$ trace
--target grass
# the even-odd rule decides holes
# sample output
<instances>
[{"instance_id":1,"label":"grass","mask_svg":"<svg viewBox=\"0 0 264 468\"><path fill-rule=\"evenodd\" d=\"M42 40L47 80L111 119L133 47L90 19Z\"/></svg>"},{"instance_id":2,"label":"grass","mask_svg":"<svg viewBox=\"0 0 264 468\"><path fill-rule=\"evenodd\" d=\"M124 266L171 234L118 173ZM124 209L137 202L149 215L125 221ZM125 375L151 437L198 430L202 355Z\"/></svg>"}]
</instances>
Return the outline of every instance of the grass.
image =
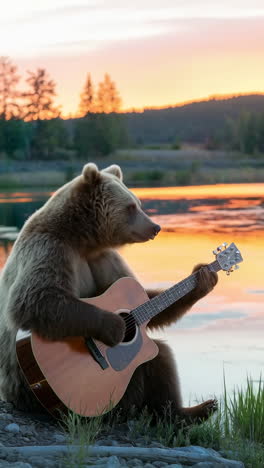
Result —
<instances>
[{"instance_id":1,"label":"grass","mask_svg":"<svg viewBox=\"0 0 264 468\"><path fill-rule=\"evenodd\" d=\"M125 174L125 181L130 186L171 186L202 185L222 183L243 183L264 182L264 156L251 158L240 153L224 151L210 151L197 147L183 145L180 149L171 149L173 145L151 145L147 147L118 150L108 157L90 158L102 168L113 163L120 164ZM60 160L46 161L19 161L5 160L1 161L0 189L21 189L31 187L39 187L43 185L51 187L58 187L70 180L81 172L82 165L90 159L83 161L76 159L64 161Z\"/></svg>"},{"instance_id":2,"label":"grass","mask_svg":"<svg viewBox=\"0 0 264 468\"><path fill-rule=\"evenodd\" d=\"M162 181L163 175L164 175L164 171L160 170L157 170L153 169L155 170L137 171L136 171L133 173L132 180L136 182L144 182L148 183L151 182L155 182Z\"/></svg>"},{"instance_id":3,"label":"grass","mask_svg":"<svg viewBox=\"0 0 264 468\"><path fill-rule=\"evenodd\" d=\"M38 170L40 171L22 172L15 172L9 175L5 174L0 174L0 189L21 189L31 187L54 187L62 185L68 181L68 173L63 171L47 170L48 171Z\"/></svg>"},{"instance_id":4,"label":"grass","mask_svg":"<svg viewBox=\"0 0 264 468\"><path fill-rule=\"evenodd\" d=\"M145 440L146 445L154 441L169 447L179 447L191 445L197 445L207 448L213 448L228 458L243 461L246 468L263 468L264 464L264 382L261 376L257 385L248 378L245 389L236 388L231 395L227 395L226 386L224 380L224 394L219 404L219 410L204 423L186 426L177 421L177 430L175 430L175 420L172 419L169 406L164 409L164 417L160 418L156 424L152 425L152 417L145 408L136 419L132 410L131 417L126 425L126 437L133 443L139 436ZM101 417L90 419L82 418L76 414L70 413L63 423L68 436L69 444L80 444L80 452L67 462L67 467L81 467L85 465L85 460L89 454L86 446L92 445L100 434L108 436L120 425L119 415L106 417Z\"/></svg>"},{"instance_id":5,"label":"grass","mask_svg":"<svg viewBox=\"0 0 264 468\"><path fill-rule=\"evenodd\" d=\"M192 163L189 168L173 170L171 169L148 169L137 171L130 170L125 172L125 182L130 186L177 186L200 185L243 183L259 183L264 181L264 168L259 168L245 167L240 169L232 168L225 168L221 169L217 168L213 169L205 169L198 161Z\"/></svg>"},{"instance_id":6,"label":"grass","mask_svg":"<svg viewBox=\"0 0 264 468\"><path fill-rule=\"evenodd\" d=\"M177 186L200 185L208 185L222 183L254 183L263 182L264 178L264 168L260 168L244 167L238 170L234 168L214 169L205 169L200 166L199 162L193 162L188 169L180 169L174 170L164 169L125 170L125 182L129 187L160 186ZM10 176L5 175L0 175L0 190L24 189L40 187L49 187L53 188L58 187L69 181L81 171L74 171L71 167L64 171L39 171L24 173L15 173Z\"/></svg>"},{"instance_id":7,"label":"grass","mask_svg":"<svg viewBox=\"0 0 264 468\"><path fill-rule=\"evenodd\" d=\"M77 453L67 455L63 460L63 466L70 468L77 468L82 467L87 465L86 461L89 456L89 446L93 445L97 437L102 430L102 417L98 417L89 419L87 418L83 418L72 412L70 410L68 415L63 415L61 423L63 428L66 432L68 440L68 445L78 445L80 448Z\"/></svg>"},{"instance_id":8,"label":"grass","mask_svg":"<svg viewBox=\"0 0 264 468\"><path fill-rule=\"evenodd\" d=\"M252 380L247 379L247 385L245 390L238 389L234 391L232 398L228 399L225 389L224 415L225 423L225 431L227 435L231 435L235 432L242 439L246 439L250 441L259 443L264 445L264 387L262 378L261 377L255 390Z\"/></svg>"}]
</instances>

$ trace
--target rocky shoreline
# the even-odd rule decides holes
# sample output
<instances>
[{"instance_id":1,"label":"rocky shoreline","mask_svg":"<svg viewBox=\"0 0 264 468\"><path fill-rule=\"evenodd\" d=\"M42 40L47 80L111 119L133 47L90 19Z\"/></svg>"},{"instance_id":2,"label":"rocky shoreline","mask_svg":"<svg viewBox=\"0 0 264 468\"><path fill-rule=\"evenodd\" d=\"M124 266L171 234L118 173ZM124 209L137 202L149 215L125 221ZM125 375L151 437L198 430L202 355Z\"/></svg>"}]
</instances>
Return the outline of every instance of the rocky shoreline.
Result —
<instances>
[{"instance_id":1,"label":"rocky shoreline","mask_svg":"<svg viewBox=\"0 0 264 468\"><path fill-rule=\"evenodd\" d=\"M70 444L67 435L59 423L54 420L47 414L31 415L15 410L11 404L0 401L0 468L51 468L74 467L116 468L129 467L160 468L164 467L179 468L186 466L200 468L243 468L244 464L240 462L226 459L215 450L192 446L169 449L158 442L153 441L146 444L145 438L141 436L130 438L127 424L121 424L111 430L111 434L100 434L92 447L83 447L81 451L79 446Z\"/></svg>"}]
</instances>

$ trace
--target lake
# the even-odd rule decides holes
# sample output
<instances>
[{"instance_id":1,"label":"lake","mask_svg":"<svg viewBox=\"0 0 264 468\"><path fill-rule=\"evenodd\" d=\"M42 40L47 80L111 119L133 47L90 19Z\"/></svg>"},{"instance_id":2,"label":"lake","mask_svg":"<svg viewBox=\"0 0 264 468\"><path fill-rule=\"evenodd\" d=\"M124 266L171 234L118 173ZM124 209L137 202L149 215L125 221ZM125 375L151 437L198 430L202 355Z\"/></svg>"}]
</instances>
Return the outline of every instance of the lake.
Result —
<instances>
[{"instance_id":1,"label":"lake","mask_svg":"<svg viewBox=\"0 0 264 468\"><path fill-rule=\"evenodd\" d=\"M121 251L144 286L157 286L168 287L189 275L194 265L201 262L210 263L215 259L211 251L224 242L235 242L242 254L244 262L240 264L240 269L228 276L223 271L219 272L219 282L215 289L205 298L200 301L176 324L154 335L167 341L173 349L176 359L181 382L184 404L221 395L223 391L224 374L229 393L235 387L244 385L248 376L257 383L264 368L264 236L264 184L239 184L229 185L135 189L134 192L141 198L144 210L162 226L162 231L154 241L125 247ZM47 199L49 192L33 192L29 190L24 192L0 192L0 225L15 225L20 228L27 217ZM0 254L3 262L4 254L3 248Z\"/></svg>"}]
</instances>

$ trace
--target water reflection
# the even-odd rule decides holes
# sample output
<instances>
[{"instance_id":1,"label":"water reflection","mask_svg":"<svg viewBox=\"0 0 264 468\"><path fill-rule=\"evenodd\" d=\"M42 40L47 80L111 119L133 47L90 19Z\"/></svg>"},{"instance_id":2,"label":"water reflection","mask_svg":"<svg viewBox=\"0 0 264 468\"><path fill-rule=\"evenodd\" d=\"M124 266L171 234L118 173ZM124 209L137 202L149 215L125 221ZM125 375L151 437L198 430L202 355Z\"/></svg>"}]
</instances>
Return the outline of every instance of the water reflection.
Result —
<instances>
[{"instance_id":1,"label":"water reflection","mask_svg":"<svg viewBox=\"0 0 264 468\"><path fill-rule=\"evenodd\" d=\"M161 216L160 220L163 226L163 230L178 231L189 229L200 230L209 230L222 232L234 229L237 233L245 230L254 231L262 230L264 225L264 184L232 184L226 185L205 186L134 189L135 194L141 198L144 210L151 216ZM0 225L15 225L20 228L28 216L41 206L50 196L52 192L37 191L33 192L0 192Z\"/></svg>"},{"instance_id":2,"label":"water reflection","mask_svg":"<svg viewBox=\"0 0 264 468\"><path fill-rule=\"evenodd\" d=\"M156 335L169 342L175 353L183 387L185 404L202 395L206 398L221 394L223 387L223 369L225 373L228 390L245 382L247 375L251 375L256 382L264 368L263 340L264 320L264 283L263 279L264 251L263 231L264 227L264 184L240 185L151 189L136 189L135 193L143 199L143 207L162 227L162 231L153 242L128 246L122 249L122 253L138 276L143 285L166 288L186 277L191 271L194 265L201 262L210 263L214 258L211 251L224 241L229 242L235 241L241 251L244 260L239 269L228 278L223 272L219 272L219 283L212 293L197 303L189 313L178 323L163 332ZM0 193L0 225L15 225L20 228L28 216L42 205L48 197L49 192Z\"/></svg>"},{"instance_id":3,"label":"water reflection","mask_svg":"<svg viewBox=\"0 0 264 468\"><path fill-rule=\"evenodd\" d=\"M224 241L235 241L245 259L239 270L227 277L224 272L219 272L219 282L212 293L198 302L182 320L158 335L170 343L176 356L184 391L185 404L202 394L207 397L221 394L223 379L223 369L225 369L227 388L231 391L235 385L239 385L246 381L247 374L257 380L264 368L263 345L264 316L263 297L263 271L264 259L263 238L252 233L242 234L237 231L230 234L195 231L193 227L189 234L166 232L158 236L155 241L147 246L140 245L124 248L123 254L137 273L140 281L147 286L159 286L168 287L187 276L195 264L202 262L210 262L214 259L211 250Z\"/></svg>"}]
</instances>

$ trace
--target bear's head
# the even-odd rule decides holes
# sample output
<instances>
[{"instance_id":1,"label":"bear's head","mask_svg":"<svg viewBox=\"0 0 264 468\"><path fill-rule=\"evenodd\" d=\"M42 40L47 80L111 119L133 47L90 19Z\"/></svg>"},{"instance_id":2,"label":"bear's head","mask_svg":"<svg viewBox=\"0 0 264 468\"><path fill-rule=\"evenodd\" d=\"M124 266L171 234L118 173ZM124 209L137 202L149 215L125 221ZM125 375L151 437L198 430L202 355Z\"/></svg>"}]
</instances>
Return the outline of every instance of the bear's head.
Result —
<instances>
[{"instance_id":1,"label":"bear's head","mask_svg":"<svg viewBox=\"0 0 264 468\"><path fill-rule=\"evenodd\" d=\"M116 165L112 165L100 171L96 165L92 163L88 163L83 168L82 175L72 181L73 197L73 202L76 207L76 216L79 217L80 225L87 233L87 237L91 240L99 247L117 247L128 243L145 242L155 237L160 230L160 226L156 224L142 211L139 199L127 188L123 182L123 176L120 167Z\"/></svg>"}]
</instances>

